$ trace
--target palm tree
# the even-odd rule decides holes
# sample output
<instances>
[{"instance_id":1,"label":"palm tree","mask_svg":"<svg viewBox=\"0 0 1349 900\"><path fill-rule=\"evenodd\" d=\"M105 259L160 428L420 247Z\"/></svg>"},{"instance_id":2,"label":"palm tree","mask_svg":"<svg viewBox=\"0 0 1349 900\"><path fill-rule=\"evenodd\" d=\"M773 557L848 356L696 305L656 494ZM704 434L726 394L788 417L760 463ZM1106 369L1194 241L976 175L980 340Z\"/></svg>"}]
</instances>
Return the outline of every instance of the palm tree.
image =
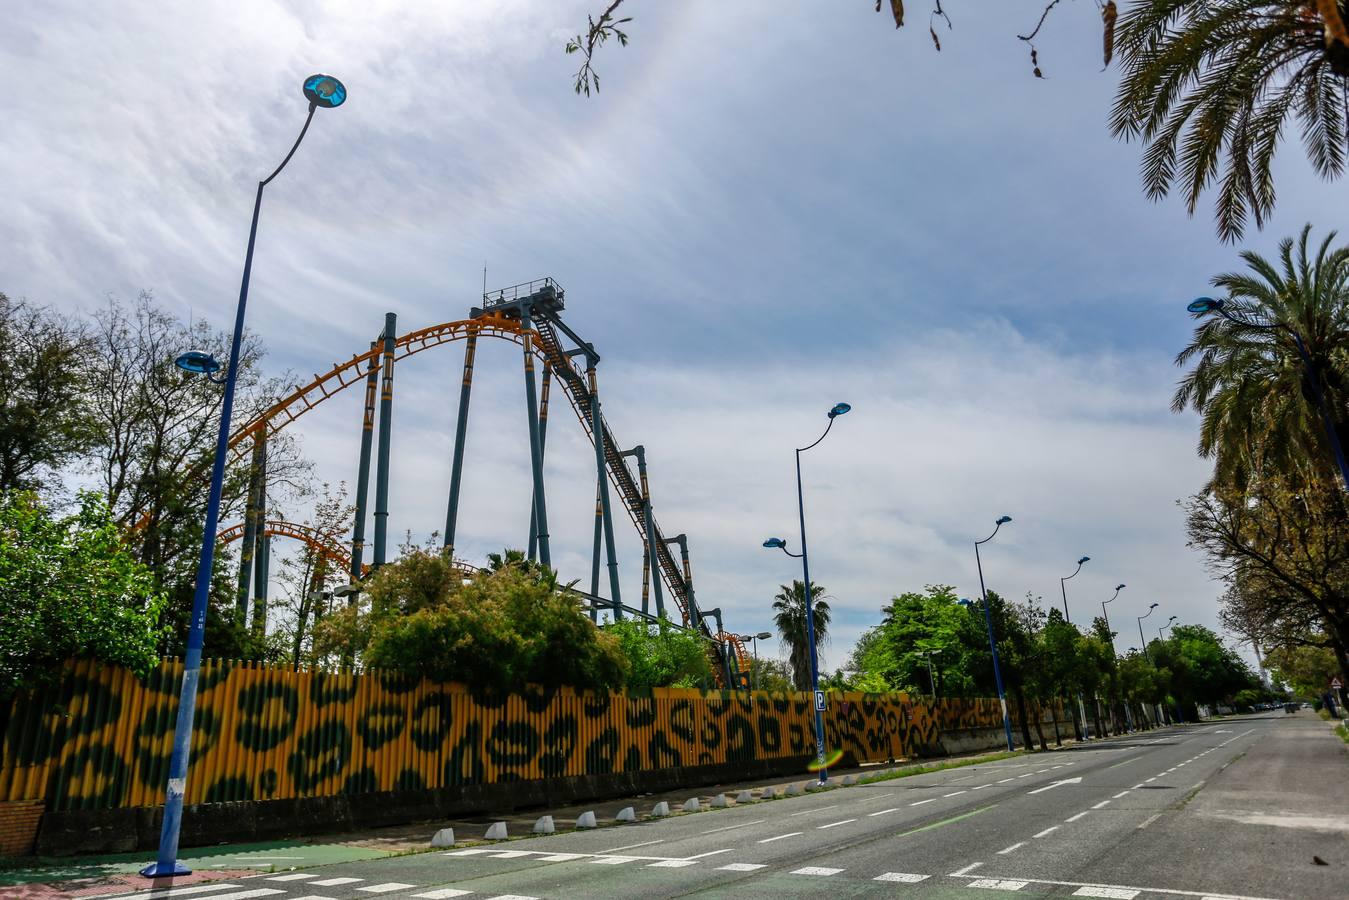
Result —
<instances>
[{"instance_id":1,"label":"palm tree","mask_svg":"<svg viewBox=\"0 0 1349 900\"><path fill-rule=\"evenodd\" d=\"M782 641L789 647L789 657L796 689L803 691L809 690L811 685L810 652L807 637L804 583L796 579L791 586L781 585L773 603L774 621ZM817 649L826 642L831 615L829 604L822 599L826 588L814 583L811 588L814 634Z\"/></svg>"},{"instance_id":2,"label":"palm tree","mask_svg":"<svg viewBox=\"0 0 1349 900\"><path fill-rule=\"evenodd\" d=\"M1286 120L1293 114L1299 120L1307 154L1318 175L1331 180L1344 171L1346 136L1346 79L1349 75L1349 46L1344 23L1345 0L1143 0L1121 17L1116 43L1124 68L1110 124L1115 135L1144 141L1143 177L1149 197L1160 200L1174 186L1183 189L1191 215L1203 191L1219 179L1216 213L1219 233L1227 242L1241 238L1249 215L1262 227L1276 202L1271 166Z\"/></svg>"},{"instance_id":3,"label":"palm tree","mask_svg":"<svg viewBox=\"0 0 1349 900\"><path fill-rule=\"evenodd\" d=\"M1240 254L1250 271L1219 275L1211 282L1228 293L1225 309L1238 319L1283 328L1251 328L1218 316L1208 317L1196 328L1192 342L1177 356L1177 365L1198 359L1179 384L1171 406L1177 413L1190 406L1201 414L1200 455L1214 458L1217 481L1242 486L1249 476L1267 468L1304 478L1335 478L1329 441L1313 399L1310 380L1289 328L1301 334L1342 444L1349 440L1349 247L1330 248L1336 235L1332 231L1311 253L1309 224L1296 241L1290 237L1280 242L1278 265L1249 250Z\"/></svg>"}]
</instances>

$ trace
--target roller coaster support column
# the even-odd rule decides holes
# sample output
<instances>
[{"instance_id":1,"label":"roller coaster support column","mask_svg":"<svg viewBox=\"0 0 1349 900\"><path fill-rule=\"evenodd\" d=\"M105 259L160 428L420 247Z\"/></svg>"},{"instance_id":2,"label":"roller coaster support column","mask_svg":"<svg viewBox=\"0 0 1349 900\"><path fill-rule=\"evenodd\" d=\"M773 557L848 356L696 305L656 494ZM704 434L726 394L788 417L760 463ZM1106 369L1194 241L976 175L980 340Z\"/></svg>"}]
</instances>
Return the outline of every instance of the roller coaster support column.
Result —
<instances>
[{"instance_id":1,"label":"roller coaster support column","mask_svg":"<svg viewBox=\"0 0 1349 900\"><path fill-rule=\"evenodd\" d=\"M393 393L394 357L396 342L396 313L386 313L385 326L383 334L383 368L381 390L379 432L379 451L376 473L376 495L374 517L374 540L373 563L375 567L382 566L386 561L391 441L391 424Z\"/></svg>"},{"instance_id":2,"label":"roller coaster support column","mask_svg":"<svg viewBox=\"0 0 1349 900\"><path fill-rule=\"evenodd\" d=\"M264 636L266 629L269 573L268 540L264 532L267 513L267 435L265 429L258 431L256 457L258 464L257 474L259 489L256 510L256 545L254 553L253 604L252 629L255 635Z\"/></svg>"},{"instance_id":3,"label":"roller coaster support column","mask_svg":"<svg viewBox=\"0 0 1349 900\"><path fill-rule=\"evenodd\" d=\"M722 662L728 690L733 690L736 682L732 675L730 660L731 655L729 642L717 639L717 652ZM701 612L704 617L710 616L714 617L717 623L717 636L725 633L720 607L711 609Z\"/></svg>"},{"instance_id":4,"label":"roller coaster support column","mask_svg":"<svg viewBox=\"0 0 1349 900\"><path fill-rule=\"evenodd\" d=\"M539 413L540 447L541 455L546 451L546 438L551 380L551 369L545 364L542 375L541 384ZM527 559L533 560L537 557L537 519L534 500L531 496L530 523Z\"/></svg>"},{"instance_id":5,"label":"roller coaster support column","mask_svg":"<svg viewBox=\"0 0 1349 900\"><path fill-rule=\"evenodd\" d=\"M590 592L592 597L598 596L599 588L599 577L601 562L602 530L603 509L601 500L599 483L597 482L594 525L594 532ZM596 620L596 613L597 607L592 603L591 613L592 621Z\"/></svg>"},{"instance_id":6,"label":"roller coaster support column","mask_svg":"<svg viewBox=\"0 0 1349 900\"><path fill-rule=\"evenodd\" d=\"M676 543L680 546L682 564L684 576L687 609L685 625L695 628L700 628L702 618L696 603L692 581L686 535L682 533L672 538L665 539L666 545Z\"/></svg>"},{"instance_id":7,"label":"roller coaster support column","mask_svg":"<svg viewBox=\"0 0 1349 900\"><path fill-rule=\"evenodd\" d=\"M531 326L529 306L524 306L521 312L521 321L528 424L532 467L534 504L536 513L539 562L551 569L551 562L544 487L542 445L537 412L537 399L534 373L533 340L535 336Z\"/></svg>"},{"instance_id":8,"label":"roller coaster support column","mask_svg":"<svg viewBox=\"0 0 1349 900\"><path fill-rule=\"evenodd\" d=\"M257 533L260 521L258 516L261 486L261 455L264 446L262 433L255 436L246 503L245 528L240 553L240 567L236 605L236 619L239 626L243 627L246 622L251 588L252 567Z\"/></svg>"},{"instance_id":9,"label":"roller coaster support column","mask_svg":"<svg viewBox=\"0 0 1349 900\"><path fill-rule=\"evenodd\" d=\"M587 357L587 372L590 401L591 426L596 454L596 462L603 523L603 530L610 585L610 599L614 602L615 621L623 619L608 483L606 461L605 432L597 388L596 363L599 357L591 352Z\"/></svg>"},{"instance_id":10,"label":"roller coaster support column","mask_svg":"<svg viewBox=\"0 0 1349 900\"><path fill-rule=\"evenodd\" d=\"M377 391L377 381L380 368L379 357L373 354L380 344L372 341L370 347L372 354L367 370L365 399L355 504L350 576L352 584L359 583L362 573L363 554L365 543L365 528L369 486ZM357 601L357 593L348 594L348 605L354 605Z\"/></svg>"},{"instance_id":11,"label":"roller coaster support column","mask_svg":"<svg viewBox=\"0 0 1349 900\"><path fill-rule=\"evenodd\" d=\"M649 614L648 593L648 584L653 581L657 618L664 615L663 591L661 581L660 566L654 528L645 456L644 445L638 445L631 450L622 453L622 457L633 456L637 457L643 508L645 539L645 551L642 608L643 614Z\"/></svg>"},{"instance_id":12,"label":"roller coaster support column","mask_svg":"<svg viewBox=\"0 0 1349 900\"><path fill-rule=\"evenodd\" d=\"M476 352L477 332L470 332L466 340L464 362L453 455L450 487L444 541L445 550L453 557L456 533L458 504L459 504L464 455L472 382L474 360Z\"/></svg>"}]
</instances>

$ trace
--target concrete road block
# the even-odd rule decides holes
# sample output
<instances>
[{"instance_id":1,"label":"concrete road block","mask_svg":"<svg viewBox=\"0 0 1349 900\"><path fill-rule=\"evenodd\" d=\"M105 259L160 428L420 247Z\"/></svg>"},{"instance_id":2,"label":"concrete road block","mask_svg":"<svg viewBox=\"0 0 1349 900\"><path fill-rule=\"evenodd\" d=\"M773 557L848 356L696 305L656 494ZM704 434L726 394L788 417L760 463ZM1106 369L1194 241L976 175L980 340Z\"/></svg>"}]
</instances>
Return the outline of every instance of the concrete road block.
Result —
<instances>
[{"instance_id":1,"label":"concrete road block","mask_svg":"<svg viewBox=\"0 0 1349 900\"><path fill-rule=\"evenodd\" d=\"M431 840L430 846L434 848L450 847L454 846L455 842L454 830L451 828L444 828L437 831Z\"/></svg>"},{"instance_id":2,"label":"concrete road block","mask_svg":"<svg viewBox=\"0 0 1349 900\"><path fill-rule=\"evenodd\" d=\"M802 789L800 785L796 783L792 783L787 786L784 792L784 796L790 797L802 795Z\"/></svg>"},{"instance_id":3,"label":"concrete road block","mask_svg":"<svg viewBox=\"0 0 1349 900\"><path fill-rule=\"evenodd\" d=\"M535 834L551 834L555 833L555 824L552 815L546 815L539 818L534 825L532 831Z\"/></svg>"},{"instance_id":4,"label":"concrete road block","mask_svg":"<svg viewBox=\"0 0 1349 900\"><path fill-rule=\"evenodd\" d=\"M586 811L577 818L575 827L579 829L587 829L597 827L596 817L594 811Z\"/></svg>"},{"instance_id":5,"label":"concrete road block","mask_svg":"<svg viewBox=\"0 0 1349 900\"><path fill-rule=\"evenodd\" d=\"M736 804L751 803L754 799L752 792L748 790L744 790L739 793L735 799Z\"/></svg>"},{"instance_id":6,"label":"concrete road block","mask_svg":"<svg viewBox=\"0 0 1349 900\"><path fill-rule=\"evenodd\" d=\"M484 836L485 840L503 840L507 839L507 827L505 822L495 822L489 826Z\"/></svg>"},{"instance_id":7,"label":"concrete road block","mask_svg":"<svg viewBox=\"0 0 1349 900\"><path fill-rule=\"evenodd\" d=\"M670 815L670 809L668 803L665 801L660 801L654 806L650 815L654 818L665 817Z\"/></svg>"},{"instance_id":8,"label":"concrete road block","mask_svg":"<svg viewBox=\"0 0 1349 900\"><path fill-rule=\"evenodd\" d=\"M712 800L710 805L714 808L726 808L730 805L728 799L724 793L718 793Z\"/></svg>"},{"instance_id":9,"label":"concrete road block","mask_svg":"<svg viewBox=\"0 0 1349 900\"><path fill-rule=\"evenodd\" d=\"M697 812L701 810L699 799L695 797L689 799L683 804L682 809L686 812Z\"/></svg>"},{"instance_id":10,"label":"concrete road block","mask_svg":"<svg viewBox=\"0 0 1349 900\"><path fill-rule=\"evenodd\" d=\"M858 778L854 775L848 775L843 778L842 786L855 786L858 782Z\"/></svg>"},{"instance_id":11,"label":"concrete road block","mask_svg":"<svg viewBox=\"0 0 1349 900\"><path fill-rule=\"evenodd\" d=\"M775 787L770 786L766 788L761 792L760 799L763 800L770 800L777 799L779 795Z\"/></svg>"},{"instance_id":12,"label":"concrete road block","mask_svg":"<svg viewBox=\"0 0 1349 900\"><path fill-rule=\"evenodd\" d=\"M625 807L616 814L615 822L631 822L636 821L636 816L633 807Z\"/></svg>"}]
</instances>

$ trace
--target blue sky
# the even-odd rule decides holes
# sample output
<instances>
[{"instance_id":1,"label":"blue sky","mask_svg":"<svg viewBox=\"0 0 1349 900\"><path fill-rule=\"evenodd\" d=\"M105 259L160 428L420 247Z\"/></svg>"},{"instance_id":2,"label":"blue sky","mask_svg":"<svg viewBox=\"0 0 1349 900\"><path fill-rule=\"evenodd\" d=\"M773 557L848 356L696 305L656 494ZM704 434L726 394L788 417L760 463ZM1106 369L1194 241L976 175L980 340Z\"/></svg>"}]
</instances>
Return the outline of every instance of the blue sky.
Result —
<instances>
[{"instance_id":1,"label":"blue sky","mask_svg":"<svg viewBox=\"0 0 1349 900\"><path fill-rule=\"evenodd\" d=\"M990 587L1057 601L1053 583L1084 553L1094 559L1071 584L1074 618L1085 618L1120 580L1131 585L1112 609L1123 649L1138 642L1131 618L1155 600L1183 621L1215 625L1217 586L1185 543L1176 501L1204 483L1193 418L1169 413L1175 357L1191 328L1182 305L1238 260L1216 237L1207 205L1191 220L1179 200L1147 201L1138 181L1139 148L1111 138L1106 123L1118 73L1100 71L1099 19L1090 3L1056 9L1037 44L1047 79L1032 79L1025 46L1014 37L1038 16L1038 3L950 4L955 26L935 53L920 15L898 33L863 0L824 6L631 0L631 47L607 46L597 59L603 90L589 99L574 96L564 43L601 4L560 0L435 3L250 2L179 5L41 3L14 8L1 38L0 170L6 173L7 214L0 223L0 291L74 311L151 288L162 301L227 328L233 309L254 186L283 155L305 112L298 83L315 70L343 77L351 98L339 111L321 112L293 165L267 190L249 316L276 366L304 379L363 347L393 310L403 331L467 316L487 265L489 288L550 274L567 289L567 322L598 346L604 411L619 439L648 447L656 513L666 533L688 532L699 596L740 632L766 629L775 586L800 573L758 544L776 532L796 543L792 448L813 441L837 399L856 408L806 461L813 573L835 599L835 638L824 655L834 667L892 594L937 582L977 591L971 543L1004 511L1016 517L985 556ZM468 557L524 542L529 492L519 355L505 345L480 352L461 529ZM415 357L398 373L392 530L421 538L443 523L460 352L454 347ZM548 481L555 559L566 578L588 578L594 478L584 436L563 417L549 438ZM1317 182L1295 141L1282 149L1275 220L1242 244L1265 252L1308 221L1327 228L1339 187ZM322 478L354 481L359 398L342 395L298 425ZM640 542L619 522L624 599L640 592Z\"/></svg>"}]
</instances>

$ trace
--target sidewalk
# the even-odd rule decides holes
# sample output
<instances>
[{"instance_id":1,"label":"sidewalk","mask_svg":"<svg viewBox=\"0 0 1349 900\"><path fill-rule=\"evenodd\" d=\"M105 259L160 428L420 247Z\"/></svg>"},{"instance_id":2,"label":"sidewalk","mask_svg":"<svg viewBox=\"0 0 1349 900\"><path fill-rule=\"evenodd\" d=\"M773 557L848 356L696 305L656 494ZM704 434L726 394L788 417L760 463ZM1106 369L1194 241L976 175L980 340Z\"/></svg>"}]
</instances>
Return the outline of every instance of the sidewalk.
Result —
<instances>
[{"instance_id":1,"label":"sidewalk","mask_svg":"<svg viewBox=\"0 0 1349 900\"><path fill-rule=\"evenodd\" d=\"M184 849L178 855L194 869L191 876L150 881L138 875L138 870L154 858L154 851L100 856L0 860L0 897L16 900L46 900L58 897L95 897L156 886L179 885L233 878L252 873L311 867L429 850L430 837L440 828L453 828L458 844L481 842L489 824L505 821L509 837L528 836L540 815L551 815L559 832L573 829L577 816L592 810L600 827L613 824L619 811L630 805L639 819L647 817L655 803L667 801L672 815L678 815L685 802L695 797L705 810L720 793L732 801L743 790L759 793L770 786L781 792L794 783L801 789L814 777L804 772L796 779L714 785L661 794L645 794L572 806L521 811L449 821L422 822L339 834L306 836L282 841ZM830 770L831 782L838 783L847 775L859 778L898 777L942 768L971 767L1009 757L1005 750L913 761L895 765L871 764L857 768Z\"/></svg>"}]
</instances>

